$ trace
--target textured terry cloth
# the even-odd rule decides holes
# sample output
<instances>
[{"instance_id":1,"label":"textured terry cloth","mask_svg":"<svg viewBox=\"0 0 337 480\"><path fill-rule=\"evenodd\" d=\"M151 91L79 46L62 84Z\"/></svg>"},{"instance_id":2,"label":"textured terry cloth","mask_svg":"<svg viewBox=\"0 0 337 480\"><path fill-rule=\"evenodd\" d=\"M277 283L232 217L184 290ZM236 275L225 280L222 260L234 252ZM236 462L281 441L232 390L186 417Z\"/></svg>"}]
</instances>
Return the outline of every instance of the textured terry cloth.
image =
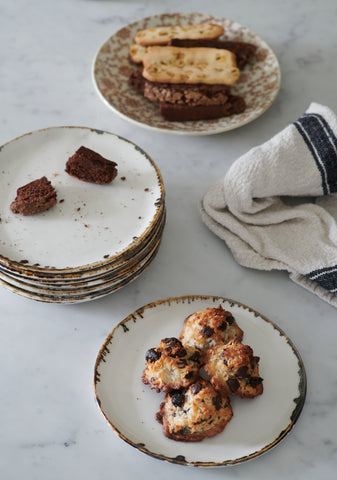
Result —
<instances>
[{"instance_id":1,"label":"textured terry cloth","mask_svg":"<svg viewBox=\"0 0 337 480\"><path fill-rule=\"evenodd\" d=\"M299 119L263 144L252 149L235 161L223 179L219 181L209 189L201 200L200 209L203 221L216 234L226 242L236 260L243 266L264 270L280 269L288 271L291 279L337 307L337 117L329 108L313 102L307 111Z\"/></svg>"}]
</instances>

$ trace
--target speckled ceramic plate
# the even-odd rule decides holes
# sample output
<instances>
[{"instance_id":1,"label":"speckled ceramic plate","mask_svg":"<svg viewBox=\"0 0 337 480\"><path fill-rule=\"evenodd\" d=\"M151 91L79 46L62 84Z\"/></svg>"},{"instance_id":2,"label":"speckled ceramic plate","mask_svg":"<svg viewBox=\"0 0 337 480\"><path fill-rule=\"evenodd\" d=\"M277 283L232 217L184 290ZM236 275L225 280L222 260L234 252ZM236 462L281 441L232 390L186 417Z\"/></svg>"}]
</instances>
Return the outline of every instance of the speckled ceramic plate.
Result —
<instances>
[{"instance_id":1,"label":"speckled ceramic plate","mask_svg":"<svg viewBox=\"0 0 337 480\"><path fill-rule=\"evenodd\" d=\"M134 269L128 272L128 275L121 279L113 283L109 282L96 288L79 290L78 292L72 291L66 293L66 289L51 293L47 289L36 291L39 289L34 289L29 286L29 289L25 288L22 282L13 282L11 279L9 283L4 276L0 276L0 284L8 290L18 295L28 299L46 303L69 304L81 303L101 298L119 290L138 278L145 269L150 265L157 253L160 245L160 241L149 256Z\"/></svg>"},{"instance_id":2,"label":"speckled ceramic plate","mask_svg":"<svg viewBox=\"0 0 337 480\"><path fill-rule=\"evenodd\" d=\"M128 120L140 126L164 132L188 135L208 135L228 131L242 126L252 121L261 115L272 103L276 97L280 87L281 75L278 61L274 53L264 40L247 28L229 19L198 13L172 13L152 16L130 24L121 29L113 35L101 46L94 60L93 71L94 83L101 98L113 111ZM213 120L209 120L182 122L169 122L163 119L158 112L158 107L136 92L128 83L129 74L137 67L129 61L128 54L135 35L138 30L162 25L195 24L200 23L216 23L224 26L225 32L222 38L228 40L237 40L253 43L258 46L256 57L241 73L240 79L231 89L233 94L242 95L246 101L247 107L243 113Z\"/></svg>"},{"instance_id":3,"label":"speckled ceramic plate","mask_svg":"<svg viewBox=\"0 0 337 480\"><path fill-rule=\"evenodd\" d=\"M0 264L11 269L43 273L44 268L49 272L61 275L93 268L102 268L123 257L125 253L143 245L162 212L161 206L164 200L164 191L160 172L149 156L140 148L131 142L111 133L82 127L55 127L32 132L22 136L4 145L0 150L1 183L0 196L0 239ZM68 175L65 171L66 160L82 145L87 146L107 158L118 162L118 177L110 185L98 185L80 181ZM47 176L57 191L58 204L47 211L27 217L13 214L10 210L10 205L16 195L17 188L43 175Z\"/></svg>"},{"instance_id":4,"label":"speckled ceramic plate","mask_svg":"<svg viewBox=\"0 0 337 480\"><path fill-rule=\"evenodd\" d=\"M34 286L39 286L43 285L44 287L53 286L59 288L90 286L127 274L130 269L141 261L154 247L161 239L164 230L166 219L166 208L163 206L162 212L154 229L144 243L140 248L129 250L119 259L110 263L104 263L103 267L90 268L86 270L68 272L64 274L62 269L60 272L49 269L37 269L33 271L26 269L24 264L16 268L12 268L12 263L7 266L0 265L0 276L5 275L16 280L24 280L25 282Z\"/></svg>"},{"instance_id":5,"label":"speckled ceramic plate","mask_svg":"<svg viewBox=\"0 0 337 480\"><path fill-rule=\"evenodd\" d=\"M292 342L279 327L262 315L241 303L220 297L196 295L170 298L151 303L134 312L118 324L106 339L97 357L95 368L94 383L97 402L102 412L119 437L140 451L162 460L185 465L202 466L222 466L236 464L259 456L278 444L292 429L301 412L306 397L306 374L301 358ZM164 395L157 393L142 383L141 378L145 363L145 353L149 348L157 346L162 338L175 336L179 336L185 317L197 310L220 305L233 313L239 325L244 331L243 343L250 345L254 349L254 354L260 356L260 373L264 380L264 393L254 399L231 398L234 416L222 433L214 437L198 442L187 443L170 440L163 435L161 425L154 419Z\"/></svg>"}]
</instances>

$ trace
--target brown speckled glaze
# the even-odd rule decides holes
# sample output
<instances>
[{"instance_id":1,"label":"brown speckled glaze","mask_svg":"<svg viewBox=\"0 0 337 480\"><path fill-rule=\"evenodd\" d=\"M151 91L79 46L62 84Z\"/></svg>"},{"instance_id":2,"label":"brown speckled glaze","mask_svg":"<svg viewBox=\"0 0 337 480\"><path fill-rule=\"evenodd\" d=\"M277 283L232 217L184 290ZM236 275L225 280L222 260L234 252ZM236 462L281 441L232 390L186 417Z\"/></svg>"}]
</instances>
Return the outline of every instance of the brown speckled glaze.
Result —
<instances>
[{"instance_id":1,"label":"brown speckled glaze","mask_svg":"<svg viewBox=\"0 0 337 480\"><path fill-rule=\"evenodd\" d=\"M237 128L250 122L262 114L272 103L278 94L281 76L278 61L275 55L268 45L258 36L247 28L229 19L198 13L172 13L152 16L142 19L123 28L110 37L99 50L95 58L93 70L94 82L101 97L109 107L124 118L146 128L172 133L190 135L205 135L219 133ZM169 122L163 119L158 112L157 106L137 93L128 83L129 74L136 68L128 59L129 50L137 30L159 26L196 24L201 23L215 23L224 26L224 34L221 39L249 42L258 46L256 58L241 72L240 80L231 89L233 94L243 96L248 106L243 113L214 120L204 120L184 122Z\"/></svg>"}]
</instances>

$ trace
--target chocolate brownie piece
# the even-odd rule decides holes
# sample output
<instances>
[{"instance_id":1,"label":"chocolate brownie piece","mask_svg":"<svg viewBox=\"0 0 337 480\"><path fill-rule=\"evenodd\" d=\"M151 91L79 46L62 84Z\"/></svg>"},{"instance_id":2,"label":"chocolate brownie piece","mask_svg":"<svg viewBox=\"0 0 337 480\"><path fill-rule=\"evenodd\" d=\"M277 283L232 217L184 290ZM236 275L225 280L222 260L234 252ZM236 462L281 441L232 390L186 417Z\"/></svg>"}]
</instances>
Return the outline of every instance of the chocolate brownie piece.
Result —
<instances>
[{"instance_id":1,"label":"chocolate brownie piece","mask_svg":"<svg viewBox=\"0 0 337 480\"><path fill-rule=\"evenodd\" d=\"M256 53L257 47L256 45L245 42L237 41L206 40L180 39L171 39L168 45L185 48L198 47L216 48L228 50L235 54L236 58L237 66L241 71L249 61L253 58Z\"/></svg>"},{"instance_id":2,"label":"chocolate brownie piece","mask_svg":"<svg viewBox=\"0 0 337 480\"><path fill-rule=\"evenodd\" d=\"M75 152L75 154L68 159L65 170L68 174L77 178L83 181L100 184L110 184L117 174L117 163L106 159L96 152L86 147L82 146Z\"/></svg>"},{"instance_id":3,"label":"chocolate brownie piece","mask_svg":"<svg viewBox=\"0 0 337 480\"><path fill-rule=\"evenodd\" d=\"M159 113L163 116L165 120L172 121L179 121L200 120L213 119L231 115L234 114L241 113L246 109L246 104L243 98L239 96L234 96L230 95L227 102L222 105L201 105L193 106L177 104L161 103L159 105Z\"/></svg>"},{"instance_id":4,"label":"chocolate brownie piece","mask_svg":"<svg viewBox=\"0 0 337 480\"><path fill-rule=\"evenodd\" d=\"M145 79L142 75L142 68L138 68L138 69L133 70L129 76L128 81L131 86L140 94L144 94L145 80Z\"/></svg>"},{"instance_id":5,"label":"chocolate brownie piece","mask_svg":"<svg viewBox=\"0 0 337 480\"><path fill-rule=\"evenodd\" d=\"M17 189L17 196L10 206L11 211L16 214L18 213L24 216L31 215L35 213L47 210L57 203L57 193L49 180L44 176L39 179L37 179Z\"/></svg>"},{"instance_id":6,"label":"chocolate brownie piece","mask_svg":"<svg viewBox=\"0 0 337 480\"><path fill-rule=\"evenodd\" d=\"M155 102L175 104L191 105L221 105L227 102L230 91L230 87L226 85L219 85L215 84L211 85L203 84L174 84L154 82L146 80L144 86L144 96L150 100Z\"/></svg>"}]
</instances>

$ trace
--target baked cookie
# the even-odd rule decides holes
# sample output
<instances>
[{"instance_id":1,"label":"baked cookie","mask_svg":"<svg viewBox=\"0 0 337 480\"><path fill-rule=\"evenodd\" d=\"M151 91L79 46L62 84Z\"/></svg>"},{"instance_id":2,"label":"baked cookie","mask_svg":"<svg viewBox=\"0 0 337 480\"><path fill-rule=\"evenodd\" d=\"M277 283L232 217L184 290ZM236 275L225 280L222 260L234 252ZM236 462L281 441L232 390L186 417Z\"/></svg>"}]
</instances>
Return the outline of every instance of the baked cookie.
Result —
<instances>
[{"instance_id":1,"label":"baked cookie","mask_svg":"<svg viewBox=\"0 0 337 480\"><path fill-rule=\"evenodd\" d=\"M222 432L233 415L232 409L230 403L229 398L223 396L213 388L211 384L203 379L200 378L187 389L174 390L166 394L164 400L161 404L160 409L156 416L157 420L163 425L163 432L165 436L174 440L179 441L191 442L200 441L205 438L214 436Z\"/></svg>"},{"instance_id":2,"label":"baked cookie","mask_svg":"<svg viewBox=\"0 0 337 480\"><path fill-rule=\"evenodd\" d=\"M175 38L209 39L216 39L223 34L224 30L222 26L214 24L199 24L195 25L188 25L182 26L178 25L170 26L162 26L140 30L137 32L134 40L136 44L145 46L154 45L164 45L168 43L170 39Z\"/></svg>"},{"instance_id":3,"label":"baked cookie","mask_svg":"<svg viewBox=\"0 0 337 480\"><path fill-rule=\"evenodd\" d=\"M186 48L197 47L217 48L221 49L225 49L230 51L235 54L236 57L237 67L241 70L251 61L256 54L257 49L256 45L245 42L238 41L218 40L209 40L177 39L173 39L169 41L168 45ZM144 50L142 53L145 54ZM139 60L139 53L138 58Z\"/></svg>"},{"instance_id":4,"label":"baked cookie","mask_svg":"<svg viewBox=\"0 0 337 480\"><path fill-rule=\"evenodd\" d=\"M192 347L184 347L180 341L174 337L162 339L158 347L149 349L146 353L146 367L143 372L142 379L143 383L148 385L157 391L168 391L187 387L193 383L198 376L200 365L200 354L198 350Z\"/></svg>"},{"instance_id":5,"label":"baked cookie","mask_svg":"<svg viewBox=\"0 0 337 480\"><path fill-rule=\"evenodd\" d=\"M192 314L185 319L183 328L178 339L186 346L187 345L199 349L204 354L211 347L220 343L223 344L235 339L242 340L243 332L230 312L223 309L221 305L216 308L207 308L203 310L197 311Z\"/></svg>"},{"instance_id":6,"label":"baked cookie","mask_svg":"<svg viewBox=\"0 0 337 480\"><path fill-rule=\"evenodd\" d=\"M263 393L263 380L259 375L259 357L254 356L252 348L237 341L233 341L226 344L220 344L213 347L208 350L206 355L204 367L205 372L209 375L211 384L220 392L224 395L229 395L238 396L242 398L253 398Z\"/></svg>"},{"instance_id":7,"label":"baked cookie","mask_svg":"<svg viewBox=\"0 0 337 480\"><path fill-rule=\"evenodd\" d=\"M150 81L173 83L182 83L193 84L197 83L210 84L219 84L232 85L237 81L240 75L239 69L237 68L235 55L228 50L212 48L189 48L152 46L148 48L143 58L143 76Z\"/></svg>"}]
</instances>

